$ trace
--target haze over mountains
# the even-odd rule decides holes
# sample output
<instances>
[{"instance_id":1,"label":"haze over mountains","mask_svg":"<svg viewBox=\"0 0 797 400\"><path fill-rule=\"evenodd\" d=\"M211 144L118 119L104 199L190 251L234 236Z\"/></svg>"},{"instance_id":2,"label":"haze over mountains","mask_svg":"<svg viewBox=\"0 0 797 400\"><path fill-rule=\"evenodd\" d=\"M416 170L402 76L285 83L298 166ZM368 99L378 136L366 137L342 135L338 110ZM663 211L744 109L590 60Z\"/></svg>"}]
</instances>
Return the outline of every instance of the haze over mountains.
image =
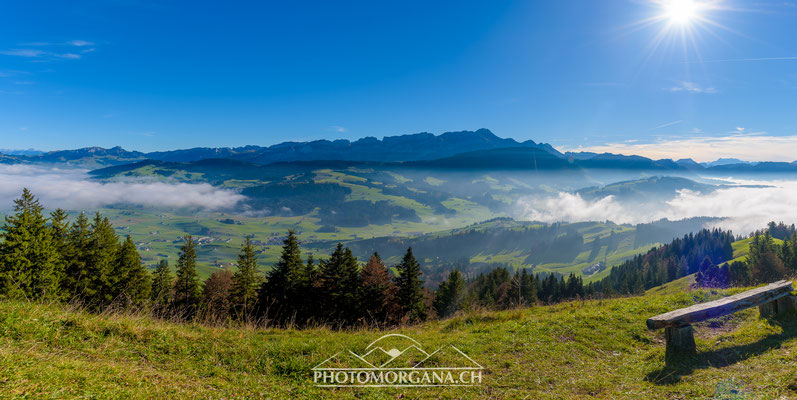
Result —
<instances>
[{"instance_id":1,"label":"haze over mountains","mask_svg":"<svg viewBox=\"0 0 797 400\"><path fill-rule=\"evenodd\" d=\"M343 140L319 140L307 142L287 142L265 147L252 145L243 147L195 148L147 153L115 147L108 149L98 147L53 151L44 153L34 150L16 151L0 151L0 163L57 163L94 168L134 163L146 160L169 162L192 162L209 159L225 159L257 164L329 161L376 163L403 163L407 166L455 169L532 169L545 170L598 169L653 170L756 173L763 172L797 172L797 164L781 162L752 163L734 159L721 159L708 163L697 163L690 159L672 160L666 159L656 160L634 155L630 156L606 153L570 152L563 154L547 143L537 143L531 140L520 142L510 138L500 138L486 128L473 131L448 132L438 135L423 133L378 138L366 137L355 141Z\"/></svg>"}]
</instances>

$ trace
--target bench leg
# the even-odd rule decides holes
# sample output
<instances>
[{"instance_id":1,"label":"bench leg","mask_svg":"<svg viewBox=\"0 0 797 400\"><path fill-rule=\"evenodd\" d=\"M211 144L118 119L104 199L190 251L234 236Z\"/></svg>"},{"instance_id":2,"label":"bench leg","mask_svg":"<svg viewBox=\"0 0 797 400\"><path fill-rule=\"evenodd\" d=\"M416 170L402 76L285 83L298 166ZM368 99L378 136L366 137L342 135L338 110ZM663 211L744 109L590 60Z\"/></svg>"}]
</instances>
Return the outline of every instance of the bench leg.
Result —
<instances>
[{"instance_id":1,"label":"bench leg","mask_svg":"<svg viewBox=\"0 0 797 400\"><path fill-rule=\"evenodd\" d=\"M792 312L797 311L797 296L788 295L777 300L777 311L780 313L792 311Z\"/></svg>"},{"instance_id":2,"label":"bench leg","mask_svg":"<svg viewBox=\"0 0 797 400\"><path fill-rule=\"evenodd\" d=\"M692 325L682 325L684 326L670 327L665 328L666 348L666 359L670 359L674 356L695 355L696 353L696 346L694 338L693 329Z\"/></svg>"},{"instance_id":3,"label":"bench leg","mask_svg":"<svg viewBox=\"0 0 797 400\"><path fill-rule=\"evenodd\" d=\"M778 313L779 305L777 300L775 300L770 302L759 305L760 318L764 318L772 316Z\"/></svg>"}]
</instances>

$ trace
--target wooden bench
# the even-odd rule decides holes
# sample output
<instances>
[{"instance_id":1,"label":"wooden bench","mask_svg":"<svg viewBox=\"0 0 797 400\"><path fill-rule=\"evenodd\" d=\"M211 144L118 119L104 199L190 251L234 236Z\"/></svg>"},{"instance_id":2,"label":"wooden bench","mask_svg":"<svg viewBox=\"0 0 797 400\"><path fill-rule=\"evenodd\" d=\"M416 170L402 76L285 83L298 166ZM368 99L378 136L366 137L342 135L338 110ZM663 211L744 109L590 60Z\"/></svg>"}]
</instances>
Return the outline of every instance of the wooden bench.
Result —
<instances>
[{"instance_id":1,"label":"wooden bench","mask_svg":"<svg viewBox=\"0 0 797 400\"><path fill-rule=\"evenodd\" d=\"M647 320L647 327L652 330L664 328L666 341L666 357L669 358L675 355L694 354L696 350L693 332L692 323L698 322L734 313L741 310L758 306L762 318L778 313L791 310L797 310L797 299L789 294L794 290L790 282L783 280L727 297L709 302L695 305L655 316Z\"/></svg>"}]
</instances>

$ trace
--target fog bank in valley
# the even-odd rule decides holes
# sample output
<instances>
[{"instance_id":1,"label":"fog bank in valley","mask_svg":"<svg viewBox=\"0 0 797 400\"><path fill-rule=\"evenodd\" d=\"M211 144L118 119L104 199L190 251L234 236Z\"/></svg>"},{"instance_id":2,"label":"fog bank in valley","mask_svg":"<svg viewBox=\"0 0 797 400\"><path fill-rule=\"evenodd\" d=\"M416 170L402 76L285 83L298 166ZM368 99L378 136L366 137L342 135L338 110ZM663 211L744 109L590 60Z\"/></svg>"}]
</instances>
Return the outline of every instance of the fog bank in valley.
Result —
<instances>
[{"instance_id":1,"label":"fog bank in valley","mask_svg":"<svg viewBox=\"0 0 797 400\"><path fill-rule=\"evenodd\" d=\"M0 165L0 210L9 210L13 205L13 199L18 198L24 187L31 190L40 200L45 207L53 208L57 207L74 210L90 209L118 204L126 204L140 206L178 208L196 208L210 211L232 209L245 197L231 190L220 189L206 183L197 184L136 181L101 182L90 179L86 170L49 168L40 166L17 164L11 165Z\"/></svg>"},{"instance_id":2,"label":"fog bank in valley","mask_svg":"<svg viewBox=\"0 0 797 400\"><path fill-rule=\"evenodd\" d=\"M515 216L522 219L552 223L559 222L599 221L608 220L618 223L628 223L632 224L649 222L665 218L673 220L695 217L719 217L725 219L711 225L731 230L737 234L747 234L754 230L762 228L770 221L783 222L789 224L797 222L797 180L760 181L729 179L728 183L745 186L728 187L704 192L688 190L679 190L671 199L664 199L658 204L621 201L611 195L596 199L588 200L575 193L563 192L547 196L529 196L518 199L515 205Z\"/></svg>"}]
</instances>

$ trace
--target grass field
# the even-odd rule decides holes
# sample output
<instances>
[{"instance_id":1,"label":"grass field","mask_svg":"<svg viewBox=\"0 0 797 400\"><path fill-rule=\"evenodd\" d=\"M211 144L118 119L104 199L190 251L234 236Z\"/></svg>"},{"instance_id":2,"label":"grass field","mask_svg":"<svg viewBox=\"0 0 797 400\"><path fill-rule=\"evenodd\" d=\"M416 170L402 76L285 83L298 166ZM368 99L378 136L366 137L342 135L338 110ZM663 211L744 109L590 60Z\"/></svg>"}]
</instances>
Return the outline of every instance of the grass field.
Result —
<instances>
[{"instance_id":1,"label":"grass field","mask_svg":"<svg viewBox=\"0 0 797 400\"><path fill-rule=\"evenodd\" d=\"M55 306L15 302L0 302L0 392L7 398L294 398L301 399L334 398L389 399L403 398L624 399L764 399L797 398L797 317L789 315L770 320L760 319L754 308L696 326L698 358L669 367L664 364L664 332L646 330L644 322L647 317L688 305L715 299L740 290L689 291L687 279L649 290L646 296L567 303L501 312L480 312L391 331L368 329L341 332L322 329L294 330L260 329L173 324L138 315L92 315ZM333 389L313 387L310 369L337 351L362 348L385 333L403 333L429 346L453 344L485 367L482 385L468 388L417 388Z\"/></svg>"},{"instance_id":2,"label":"grass field","mask_svg":"<svg viewBox=\"0 0 797 400\"><path fill-rule=\"evenodd\" d=\"M753 238L749 238L736 241L732 244L733 252L733 258L730 262L738 261L742 262L747 261L747 259L749 252L750 243L752 242ZM774 244L780 246L783 244L783 240L775 238L772 238Z\"/></svg>"}]
</instances>

